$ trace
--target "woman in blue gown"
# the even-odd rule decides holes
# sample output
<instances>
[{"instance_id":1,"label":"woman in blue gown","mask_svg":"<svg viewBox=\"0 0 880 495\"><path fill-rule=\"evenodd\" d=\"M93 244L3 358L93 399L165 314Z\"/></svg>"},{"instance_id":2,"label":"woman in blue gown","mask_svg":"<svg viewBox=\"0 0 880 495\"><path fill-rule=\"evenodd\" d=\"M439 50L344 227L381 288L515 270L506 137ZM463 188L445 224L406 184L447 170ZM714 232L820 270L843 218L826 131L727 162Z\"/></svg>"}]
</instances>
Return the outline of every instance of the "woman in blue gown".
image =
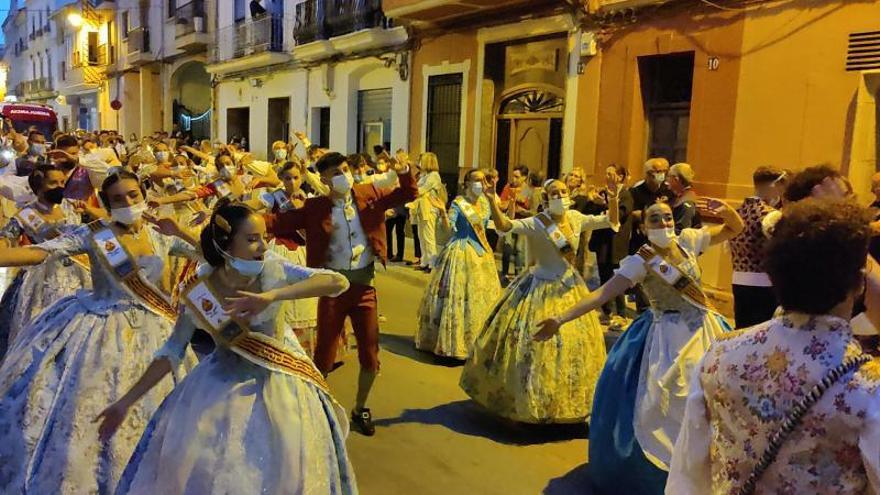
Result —
<instances>
[{"instance_id":1,"label":"woman in blue gown","mask_svg":"<svg viewBox=\"0 0 880 495\"><path fill-rule=\"evenodd\" d=\"M681 427L691 371L714 340L731 328L722 316L714 310L700 283L701 272L697 259L708 247L737 236L743 227L742 219L731 207L717 200L710 200L710 209L725 222L721 225L696 229L684 229L679 236L675 234L672 210L664 203L654 204L645 210L645 227L649 243L636 254L623 259L615 276L581 302L557 317L541 321L535 338L541 340L554 336L561 325L601 306L640 282L651 301L651 308L633 322L610 351L597 385L590 422L589 457L590 480L597 493L663 494L673 446Z\"/></svg>"}]
</instances>

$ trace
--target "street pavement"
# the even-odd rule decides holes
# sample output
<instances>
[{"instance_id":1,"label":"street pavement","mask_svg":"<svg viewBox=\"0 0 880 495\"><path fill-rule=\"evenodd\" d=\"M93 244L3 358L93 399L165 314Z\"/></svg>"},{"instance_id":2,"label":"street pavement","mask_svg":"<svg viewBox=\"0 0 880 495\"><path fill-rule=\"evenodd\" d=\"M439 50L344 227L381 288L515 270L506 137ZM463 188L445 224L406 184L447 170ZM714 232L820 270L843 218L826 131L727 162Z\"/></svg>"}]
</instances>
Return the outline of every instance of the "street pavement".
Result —
<instances>
[{"instance_id":1,"label":"street pavement","mask_svg":"<svg viewBox=\"0 0 880 495\"><path fill-rule=\"evenodd\" d=\"M360 491L364 495L393 494L447 495L451 493L472 494L586 494L587 425L519 425L498 420L478 409L458 387L461 365L437 362L431 354L415 351L413 342L418 306L428 276L402 265L389 265L389 270L378 273L377 280L380 313L388 319L380 324L382 369L368 404L372 411L377 431L374 437L365 437L354 430L348 438L349 455L354 465ZM357 354L353 351L344 358L345 364L330 375L329 382L336 398L349 409L354 401L358 369Z\"/></svg>"}]
</instances>

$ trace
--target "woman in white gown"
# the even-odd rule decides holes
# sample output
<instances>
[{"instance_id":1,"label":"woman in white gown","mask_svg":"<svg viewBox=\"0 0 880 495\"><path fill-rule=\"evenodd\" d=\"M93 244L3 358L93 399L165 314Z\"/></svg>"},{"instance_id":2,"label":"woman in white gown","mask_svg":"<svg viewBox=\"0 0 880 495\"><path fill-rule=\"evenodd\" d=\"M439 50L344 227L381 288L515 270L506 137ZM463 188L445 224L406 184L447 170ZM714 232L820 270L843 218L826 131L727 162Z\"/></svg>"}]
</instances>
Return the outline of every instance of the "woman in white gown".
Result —
<instances>
[{"instance_id":1,"label":"woman in white gown","mask_svg":"<svg viewBox=\"0 0 880 495\"><path fill-rule=\"evenodd\" d=\"M22 331L22 339L0 368L0 493L76 494L112 492L150 416L173 387L172 379L166 379L134 408L113 441L98 443L97 425L92 422L104 405L117 399L135 382L171 333L176 312L159 286L164 264L170 254L194 254L193 246L155 231L141 219L146 208L144 192L136 176L125 171L110 175L102 185L101 198L110 209L111 220L96 221L63 236L30 247L0 249L0 266L23 266L40 264L51 256L68 257L88 253L94 289L58 300ZM166 232L176 231L174 222L159 222ZM191 352L183 361L186 368L195 362Z\"/></svg>"},{"instance_id":2,"label":"woman in white gown","mask_svg":"<svg viewBox=\"0 0 880 495\"><path fill-rule=\"evenodd\" d=\"M262 192L257 199L251 201L247 204L258 210L265 208L268 212L277 213L293 208L298 208L302 207L306 198L305 192L301 189L303 181L303 169L296 162L287 162L279 170L278 175L284 187L280 189ZM282 303L282 312L297 338L309 357L313 355L315 340L315 331L317 324L317 298L302 298ZM270 251L280 255L295 265L306 266L306 250L304 237L300 236L296 241L292 240L273 239L270 245Z\"/></svg>"},{"instance_id":3,"label":"woman in white gown","mask_svg":"<svg viewBox=\"0 0 880 495\"><path fill-rule=\"evenodd\" d=\"M617 196L610 196L609 214L585 215L571 208L568 188L562 181L548 180L541 193L542 213L525 219L511 220L502 212L494 190L488 194L496 227L499 231L523 236L536 264L524 271L509 285L495 305L474 344L472 355L464 367L460 382L462 389L476 402L498 416L525 423L570 423L583 421L590 413L595 386L605 360L604 334L596 312L585 314L564 327L553 342L534 342L531 331L541 319L557 314L589 294L586 284L574 264L579 242L585 242L580 234L608 228L616 230L619 225ZM617 191L616 175L609 174L609 190Z\"/></svg>"},{"instance_id":4,"label":"woman in white gown","mask_svg":"<svg viewBox=\"0 0 880 495\"><path fill-rule=\"evenodd\" d=\"M358 491L344 445L348 429L344 411L331 396L321 374L304 353L282 315L282 301L310 297L338 295L346 290L349 282L338 273L296 266L268 250L265 224L261 216L243 204L225 204L218 207L201 236L201 248L209 264L201 266L181 298L186 307L178 318L174 333L132 389L102 413L101 438L109 438L143 395L178 366L196 326L208 329L217 342L217 350L193 369L168 397L148 425L116 493L173 494L229 494L236 493L289 494L350 494Z\"/></svg>"},{"instance_id":5,"label":"woman in white gown","mask_svg":"<svg viewBox=\"0 0 880 495\"><path fill-rule=\"evenodd\" d=\"M87 260L84 256L77 259L62 257L49 257L44 263L20 271L3 296L0 321L0 342L7 338L7 346L0 345L0 358L17 343L20 330L51 304L82 289L91 289L91 283ZM14 245L23 234L31 244L40 243L76 229L81 223L73 205L63 199L66 174L59 168L49 165L39 165L28 178L31 189L37 192L37 200L23 207L0 231L0 242L6 247Z\"/></svg>"}]
</instances>

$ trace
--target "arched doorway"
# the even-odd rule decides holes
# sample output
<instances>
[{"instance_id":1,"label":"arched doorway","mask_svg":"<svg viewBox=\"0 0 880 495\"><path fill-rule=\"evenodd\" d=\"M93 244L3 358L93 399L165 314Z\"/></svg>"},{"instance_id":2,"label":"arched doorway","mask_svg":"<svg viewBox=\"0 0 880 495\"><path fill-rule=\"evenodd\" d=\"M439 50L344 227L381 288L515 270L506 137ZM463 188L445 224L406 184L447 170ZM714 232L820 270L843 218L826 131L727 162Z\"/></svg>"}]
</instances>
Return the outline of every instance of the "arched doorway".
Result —
<instances>
[{"instance_id":1,"label":"arched doorway","mask_svg":"<svg viewBox=\"0 0 880 495\"><path fill-rule=\"evenodd\" d=\"M530 85L523 87L515 87L502 94L496 112L495 157L495 168L505 183L511 170L516 165L525 165L533 172L537 172L546 177L559 177L560 167L564 105L563 91L548 85Z\"/></svg>"},{"instance_id":2,"label":"arched doorway","mask_svg":"<svg viewBox=\"0 0 880 495\"><path fill-rule=\"evenodd\" d=\"M178 123L182 131L191 134L194 139L209 139L211 131L211 114L212 96L210 75L206 72L204 63L197 61L191 61L180 66L171 76L171 90L173 122Z\"/></svg>"}]
</instances>

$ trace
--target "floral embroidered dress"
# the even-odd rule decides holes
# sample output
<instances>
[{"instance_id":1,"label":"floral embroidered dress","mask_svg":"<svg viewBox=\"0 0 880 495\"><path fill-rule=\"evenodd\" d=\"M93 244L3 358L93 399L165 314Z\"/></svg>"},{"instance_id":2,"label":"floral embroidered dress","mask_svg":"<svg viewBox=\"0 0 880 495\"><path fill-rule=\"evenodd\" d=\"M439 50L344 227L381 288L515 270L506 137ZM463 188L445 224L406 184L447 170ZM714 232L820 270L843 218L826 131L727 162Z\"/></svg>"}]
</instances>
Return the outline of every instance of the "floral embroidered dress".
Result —
<instances>
[{"instance_id":1,"label":"floral embroidered dress","mask_svg":"<svg viewBox=\"0 0 880 495\"><path fill-rule=\"evenodd\" d=\"M418 316L419 322L415 337L415 348L433 353L439 356L461 359L468 359L474 340L501 291L500 282L497 273L493 251L484 246L458 202L468 201L460 196L451 206L449 212L449 222L453 231L450 240L437 258L436 266L420 303ZM490 213L488 200L481 195L479 200L473 207L484 229L488 223Z\"/></svg>"},{"instance_id":2,"label":"floral embroidered dress","mask_svg":"<svg viewBox=\"0 0 880 495\"><path fill-rule=\"evenodd\" d=\"M617 273L635 284L640 282L649 298L651 307L632 323L608 353L608 358L596 388L590 425L589 460L591 479L598 493L663 493L674 444L681 428L692 371L715 339L730 331L730 326L720 314L697 307L683 298L681 294L652 270L647 269L642 258L635 255L623 258ZM709 246L711 237L707 229L684 229L676 241L686 260L678 267L699 285L701 272L697 259Z\"/></svg>"},{"instance_id":3,"label":"floral embroidered dress","mask_svg":"<svg viewBox=\"0 0 880 495\"><path fill-rule=\"evenodd\" d=\"M327 392L301 377L270 370L252 363L219 345L216 350L187 375L167 398L148 425L123 477L117 493L176 495L185 493L200 494L356 494L357 490L354 474L346 453L345 440L349 429L345 413ZM293 354L311 363L287 323L283 304L274 302L248 323L250 330L271 336L284 343ZM295 283L318 273L334 273L295 265L270 252L260 275L261 292ZM156 355L170 360L177 369L197 325L189 309L185 309L179 318L171 337ZM201 264L199 274L206 277L214 268Z\"/></svg>"},{"instance_id":4,"label":"floral embroidered dress","mask_svg":"<svg viewBox=\"0 0 880 495\"><path fill-rule=\"evenodd\" d=\"M699 366L688 397L683 429L675 447L667 488L669 495L737 493L767 447L770 437L781 429L781 424L797 402L834 367L862 352L852 333L849 322L838 317L785 313L773 320L725 337L711 348ZM820 494L880 493L880 360L875 359L842 377L808 411L800 424L783 443L777 457L760 479L755 493Z\"/></svg>"},{"instance_id":5,"label":"floral embroidered dress","mask_svg":"<svg viewBox=\"0 0 880 495\"><path fill-rule=\"evenodd\" d=\"M535 259L535 265L521 273L506 289L490 314L474 345L474 353L463 369L460 384L462 389L481 406L498 415L516 421L531 423L559 423L583 421L590 413L595 387L606 356L603 332L596 312L591 312L563 326L554 338L546 342L535 341L532 337L539 321L562 313L589 294L586 284L575 268L566 260L552 241L538 216L512 221L513 227L509 233L525 236L529 251ZM612 228L607 215L585 215L575 210L567 210L566 219L573 233L571 249L576 253L582 232Z\"/></svg>"},{"instance_id":6,"label":"floral embroidered dress","mask_svg":"<svg viewBox=\"0 0 880 495\"><path fill-rule=\"evenodd\" d=\"M89 226L82 226L71 233L34 246L54 256L65 257L87 253L91 264L93 291L81 291L54 303L22 330L22 338L0 368L0 493L71 494L112 492L148 420L174 386L171 378L163 380L133 408L113 439L103 446L98 440L97 424L92 421L104 408L121 397L143 373L172 331L173 322L149 310L129 293L99 259ZM160 287L163 266L170 255L193 255L193 249L178 239L164 236L145 226L140 235L146 235L155 255L138 257L137 262L142 277ZM183 361L187 369L196 362L190 352Z\"/></svg>"},{"instance_id":7,"label":"floral embroidered dress","mask_svg":"<svg viewBox=\"0 0 880 495\"><path fill-rule=\"evenodd\" d=\"M91 281L89 271L64 256L51 256L39 265L20 270L13 282L4 293L0 310L0 359L8 349L12 349L19 339L21 329L51 304L82 289L91 289ZM38 243L75 229L80 225L80 218L66 200L61 206L63 217L55 222L44 221L37 232L32 232L14 217L0 230L0 238L7 239L14 245L23 234L32 243ZM36 212L36 206L31 204L24 207ZM8 341L7 346L1 345L4 338Z\"/></svg>"}]
</instances>

